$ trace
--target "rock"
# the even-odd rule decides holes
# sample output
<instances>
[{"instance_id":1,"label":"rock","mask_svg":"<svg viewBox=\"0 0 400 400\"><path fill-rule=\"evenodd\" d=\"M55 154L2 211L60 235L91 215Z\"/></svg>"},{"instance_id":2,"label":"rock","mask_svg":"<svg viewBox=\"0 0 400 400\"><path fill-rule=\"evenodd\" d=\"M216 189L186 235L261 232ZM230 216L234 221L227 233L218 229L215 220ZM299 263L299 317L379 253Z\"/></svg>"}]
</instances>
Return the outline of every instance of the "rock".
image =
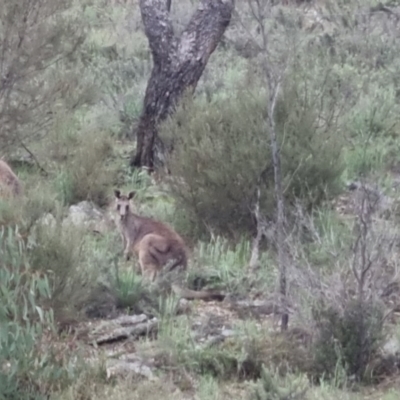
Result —
<instances>
[{"instance_id":1,"label":"rock","mask_svg":"<svg viewBox=\"0 0 400 400\"><path fill-rule=\"evenodd\" d=\"M39 224L43 226L48 226L52 228L54 228L56 225L56 220L54 216L50 213L45 213L37 222L37 224Z\"/></svg>"},{"instance_id":2,"label":"rock","mask_svg":"<svg viewBox=\"0 0 400 400\"><path fill-rule=\"evenodd\" d=\"M123 354L116 358L111 358L106 361L107 378L114 376L126 376L139 375L151 380L156 380L150 367L154 367L154 360L150 359L145 361L135 353L129 353L127 354Z\"/></svg>"},{"instance_id":3,"label":"rock","mask_svg":"<svg viewBox=\"0 0 400 400\"><path fill-rule=\"evenodd\" d=\"M115 376L120 376L124 377L128 376L137 375L143 376L151 380L155 380L154 374L150 368L146 365L139 361L121 360L116 360L112 359L106 361L106 365L107 377L108 378Z\"/></svg>"},{"instance_id":4,"label":"rock","mask_svg":"<svg viewBox=\"0 0 400 400\"><path fill-rule=\"evenodd\" d=\"M122 326L129 326L144 322L148 319L146 315L145 314L142 314L138 315L123 315L113 320L113 322Z\"/></svg>"},{"instance_id":5,"label":"rock","mask_svg":"<svg viewBox=\"0 0 400 400\"><path fill-rule=\"evenodd\" d=\"M399 355L400 353L400 342L397 336L393 336L384 344L382 349L384 354L389 356L392 355Z\"/></svg>"},{"instance_id":6,"label":"rock","mask_svg":"<svg viewBox=\"0 0 400 400\"><path fill-rule=\"evenodd\" d=\"M229 337L233 336L235 335L235 331L231 329L224 329L221 331L221 335L226 338Z\"/></svg>"},{"instance_id":7,"label":"rock","mask_svg":"<svg viewBox=\"0 0 400 400\"><path fill-rule=\"evenodd\" d=\"M84 227L94 232L103 234L110 229L110 223L108 219L100 209L90 202L86 201L83 201L75 205L69 207L68 215L63 222L63 226L73 225L76 226Z\"/></svg>"}]
</instances>

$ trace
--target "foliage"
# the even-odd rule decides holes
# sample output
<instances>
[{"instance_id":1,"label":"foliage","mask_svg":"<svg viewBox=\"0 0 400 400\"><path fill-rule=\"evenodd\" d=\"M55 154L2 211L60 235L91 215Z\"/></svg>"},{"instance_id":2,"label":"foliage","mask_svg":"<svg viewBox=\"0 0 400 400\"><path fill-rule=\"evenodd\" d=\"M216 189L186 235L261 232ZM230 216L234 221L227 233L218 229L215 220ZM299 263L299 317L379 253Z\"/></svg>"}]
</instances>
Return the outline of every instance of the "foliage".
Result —
<instances>
[{"instance_id":1,"label":"foliage","mask_svg":"<svg viewBox=\"0 0 400 400\"><path fill-rule=\"evenodd\" d=\"M42 221L38 223L29 238L29 249L28 256L32 270L47 274L52 294L49 303L55 312L55 317L58 321L72 316L77 318L88 300L97 283L101 265L96 261L97 255L89 241L77 227L50 220L49 222ZM101 257L105 257L102 252Z\"/></svg>"},{"instance_id":2,"label":"foliage","mask_svg":"<svg viewBox=\"0 0 400 400\"><path fill-rule=\"evenodd\" d=\"M274 375L263 366L260 378L257 383L251 398L253 400L274 400L297 399L299 400L306 399L306 393L308 389L308 382L306 378L288 375L283 378L276 374Z\"/></svg>"},{"instance_id":3,"label":"foliage","mask_svg":"<svg viewBox=\"0 0 400 400\"><path fill-rule=\"evenodd\" d=\"M76 148L74 152L68 156L56 179L55 183L63 204L73 204L85 200L89 200L101 206L107 205L109 198L109 185L116 179L116 169L107 164L107 160L112 156L112 147L110 139L107 132L85 132L77 138Z\"/></svg>"},{"instance_id":4,"label":"foliage","mask_svg":"<svg viewBox=\"0 0 400 400\"><path fill-rule=\"evenodd\" d=\"M18 148L26 148L26 141L32 141L43 137L51 126L54 115L61 109L72 110L86 101L84 94L87 88L79 84L79 76L71 66L77 63L78 51L84 40L84 30L78 14L75 10L71 10L72 1L56 0L46 0L33 3L29 0L3 0L0 5L0 61L1 67L0 104L0 146L3 152Z\"/></svg>"},{"instance_id":5,"label":"foliage","mask_svg":"<svg viewBox=\"0 0 400 400\"><path fill-rule=\"evenodd\" d=\"M271 334L273 317L252 320L255 311L237 309L238 318L247 318L241 326L222 308L223 325L235 333L218 343L199 340L193 320L216 306L191 304L192 315L177 315L178 300L147 289L129 264L120 261L120 240L107 235L99 239L59 224L69 204L88 199L105 206L115 185L138 192L139 212L170 223L181 233L191 235L193 248L185 284L192 289L221 286L235 299L271 296L276 282L276 263L273 252L262 243L258 270L246 269L252 246L246 233L253 228L254 189L264 168L272 165L265 116L268 94L262 85L261 52L250 47L237 19L228 28L224 40L212 56L196 90L196 99L182 103L175 116L162 127L165 142L174 148L169 181L174 199L165 194L166 181L156 185L145 171L130 171L126 163L133 146L128 140L141 107L151 63L147 40L141 27L139 7L127 7L119 1L94 0L82 11L82 2L54 1L4 0L0 5L0 62L2 66L0 90L0 156L28 146L47 174L13 156L10 160L27 164L28 169L15 168L27 191L24 200L0 201L0 350L0 397L23 399L43 398L76 399L182 399L195 396L203 400L251 397L261 399L295 398L300 372L318 379L318 386L309 385L307 399L363 399L368 394L351 392L345 386L355 378L370 383L375 378L383 330L381 300L398 303L398 253L394 242L372 234L365 245L374 261L373 272L364 286L364 303L359 305L356 279L350 274L355 228L346 222L354 217L341 211L353 208L354 192L347 192L331 210L320 201L336 193L339 178L353 180L361 176L383 178L390 186L386 199L391 202L398 178L399 148L399 60L398 21L388 12L360 13L358 1L320 2L314 9L277 4L265 18L276 71L286 70L277 105L276 117L282 151L287 203L302 203L302 218L312 220L294 227L286 238L293 261L288 267L289 301L293 312L288 335ZM54 323L66 317L106 317L118 306L121 312L143 312L144 307L161 322L157 339L134 342L138 350L147 346L157 368L158 381L120 378L106 379L104 367L82 371L71 348L58 347L60 339L53 336ZM197 2L173 0L172 15L178 32L186 25ZM267 168L262 181L262 213L273 216L272 169ZM237 12L257 40L261 38L246 2L237 2ZM299 328L315 333L308 343L298 343L290 333ZM371 223L386 232L399 233L396 225L379 217ZM214 320L201 326L210 339L214 334ZM373 394L386 399L399 398L398 391L380 393ZM295 47L285 35L288 27L297 39ZM218 235L229 231L234 235L234 243ZM244 378L256 379L255 385L240 381ZM68 335L68 346L77 343ZM237 52L239 40L246 44ZM37 12L37 25L31 22ZM375 298L388 292L387 298Z\"/></svg>"},{"instance_id":6,"label":"foliage","mask_svg":"<svg viewBox=\"0 0 400 400\"><path fill-rule=\"evenodd\" d=\"M206 281L209 287L221 287L230 293L246 295L253 287L263 291L268 291L272 289L276 281L276 271L274 262L270 257L268 253L263 253L260 262L262 266L258 271L250 274L247 267L250 257L251 250L250 241L243 238L235 244L230 243L229 241L219 236L208 242L199 241L193 255L192 267L188 273L188 285L197 290L202 288L197 286L199 282Z\"/></svg>"},{"instance_id":7,"label":"foliage","mask_svg":"<svg viewBox=\"0 0 400 400\"><path fill-rule=\"evenodd\" d=\"M369 89L368 94L361 94L357 103L349 112L346 118L347 133L349 141L346 151L347 165L349 176L367 176L394 166L398 163L397 155L399 150L398 147L399 107L395 90L389 87L384 91L375 84L371 84Z\"/></svg>"},{"instance_id":8,"label":"foliage","mask_svg":"<svg viewBox=\"0 0 400 400\"><path fill-rule=\"evenodd\" d=\"M361 303L357 301L349 302L343 314L333 306L318 309L314 311L314 317L317 323L317 327L319 331L319 337L315 345L315 363L316 371L320 377L322 373L327 377L334 377L338 367L342 367L348 377L354 376L360 379L365 379L364 374L369 363L377 351L383 337L383 328L382 324L383 310L379 303Z\"/></svg>"},{"instance_id":9,"label":"foliage","mask_svg":"<svg viewBox=\"0 0 400 400\"><path fill-rule=\"evenodd\" d=\"M207 344L200 345L195 342L191 336L190 327L185 317L179 317L172 320L170 314L166 313L161 321L159 331L159 341L162 351L162 360L165 365L174 365L202 375L211 375L221 379L228 379L233 376L239 375L250 376L257 376L259 371L258 359L252 360L243 354L245 343L239 338L228 343L214 346ZM245 364L248 360L249 365Z\"/></svg>"},{"instance_id":10,"label":"foliage","mask_svg":"<svg viewBox=\"0 0 400 400\"><path fill-rule=\"evenodd\" d=\"M310 357L304 349L288 337L284 337L266 332L265 327L260 327L253 321L246 321L233 323L233 334L224 340L218 341L200 341L191 334L189 322L185 316L174 317L173 321L168 313L160 321L158 343L162 351L162 362L169 367L173 365L177 368L184 369L203 376L212 376L219 380L240 379L257 379L261 377L263 365L279 370L280 373L285 374L292 370L309 372L311 366Z\"/></svg>"},{"instance_id":11,"label":"foliage","mask_svg":"<svg viewBox=\"0 0 400 400\"><path fill-rule=\"evenodd\" d=\"M51 297L50 281L45 274L39 273L32 268L26 256L26 250L22 241L17 239L17 233L14 229L8 228L0 231L0 379L0 397L24 399L45 398L46 393L67 384L73 371L66 358L57 356L56 349L45 342L51 337L53 329L53 312L47 305ZM42 352L45 345L46 351Z\"/></svg>"},{"instance_id":12,"label":"foliage","mask_svg":"<svg viewBox=\"0 0 400 400\"><path fill-rule=\"evenodd\" d=\"M116 270L115 277L112 284L113 288L116 298L117 307L126 310L133 309L137 308L138 303L143 296L145 290L142 284L141 276L139 276L131 269L129 270L124 270L120 272Z\"/></svg>"},{"instance_id":13,"label":"foliage","mask_svg":"<svg viewBox=\"0 0 400 400\"><path fill-rule=\"evenodd\" d=\"M253 226L251 213L256 187L260 183L262 191L261 208L264 215L271 217L273 213L273 173L266 121L266 91L259 88L259 81L250 76L246 89L242 87L227 100L216 99L211 105L201 101L187 101L179 107L176 113L162 128L161 135L174 149L168 163L173 177L170 181L171 191L177 202L197 225L224 232L247 231ZM340 159L342 144L339 138L337 121L333 117L338 101L334 99L328 104L321 100L331 85L327 83L319 93L315 88L311 74L301 74L294 65L293 72L289 75L278 99L275 118L281 145L285 194L287 201L292 202L295 198L304 200L309 206L316 206L328 195L335 193L338 188L338 181L343 169ZM322 115L326 115L327 123L323 125L319 124Z\"/></svg>"}]
</instances>

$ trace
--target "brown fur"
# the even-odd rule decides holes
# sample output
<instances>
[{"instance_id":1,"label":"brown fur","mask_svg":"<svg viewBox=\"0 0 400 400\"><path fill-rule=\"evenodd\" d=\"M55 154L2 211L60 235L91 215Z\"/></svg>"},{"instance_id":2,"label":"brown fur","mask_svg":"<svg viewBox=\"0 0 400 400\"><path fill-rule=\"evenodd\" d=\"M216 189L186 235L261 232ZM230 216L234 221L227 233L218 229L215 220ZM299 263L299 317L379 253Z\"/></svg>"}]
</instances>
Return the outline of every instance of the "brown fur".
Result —
<instances>
[{"instance_id":1,"label":"brown fur","mask_svg":"<svg viewBox=\"0 0 400 400\"><path fill-rule=\"evenodd\" d=\"M22 195L22 187L21 183L19 179L8 164L3 160L0 159L0 197L13 197Z\"/></svg>"},{"instance_id":2,"label":"brown fur","mask_svg":"<svg viewBox=\"0 0 400 400\"><path fill-rule=\"evenodd\" d=\"M185 242L178 233L164 223L145 217L139 216L131 211L130 200L134 197L135 193L131 192L127 195L123 195L119 190L115 190L115 209L118 214L117 222L124 245L124 255L129 261L131 253L135 253L138 257L141 270L143 276L148 276L150 281L154 281L159 273L164 269L169 262L173 262L168 268L169 271L181 266L183 270L187 268L188 256L188 251ZM204 299L217 296L215 293L203 292L180 288L176 284L171 287L178 296L190 299L198 298Z\"/></svg>"}]
</instances>

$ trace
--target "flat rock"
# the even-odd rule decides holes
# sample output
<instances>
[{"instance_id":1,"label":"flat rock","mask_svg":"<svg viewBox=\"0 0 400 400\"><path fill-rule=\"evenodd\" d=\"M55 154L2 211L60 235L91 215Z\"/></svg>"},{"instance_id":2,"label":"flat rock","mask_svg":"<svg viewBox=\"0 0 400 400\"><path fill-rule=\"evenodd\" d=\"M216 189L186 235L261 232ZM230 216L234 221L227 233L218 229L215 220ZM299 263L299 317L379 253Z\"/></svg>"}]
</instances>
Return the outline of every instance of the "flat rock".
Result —
<instances>
[{"instance_id":1,"label":"flat rock","mask_svg":"<svg viewBox=\"0 0 400 400\"><path fill-rule=\"evenodd\" d=\"M108 231L110 227L110 223L104 213L92 203L88 201L83 201L75 205L71 205L69 208L68 215L63 221L63 226L72 225L82 227L90 230L94 232L103 234Z\"/></svg>"},{"instance_id":2,"label":"flat rock","mask_svg":"<svg viewBox=\"0 0 400 400\"><path fill-rule=\"evenodd\" d=\"M106 368L107 378L118 376L122 377L131 376L137 375L142 376L150 380L154 380L155 377L150 367L140 360L131 361L127 360L115 359L110 359L106 361Z\"/></svg>"}]
</instances>

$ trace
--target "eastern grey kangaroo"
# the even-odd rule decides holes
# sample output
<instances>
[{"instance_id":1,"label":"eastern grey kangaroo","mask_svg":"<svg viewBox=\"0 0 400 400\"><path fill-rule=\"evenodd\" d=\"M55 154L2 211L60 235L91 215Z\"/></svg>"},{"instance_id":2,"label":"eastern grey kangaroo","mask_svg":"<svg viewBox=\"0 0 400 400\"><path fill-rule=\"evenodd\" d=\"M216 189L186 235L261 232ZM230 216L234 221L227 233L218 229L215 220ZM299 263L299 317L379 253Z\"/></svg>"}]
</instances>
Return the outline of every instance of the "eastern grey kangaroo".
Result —
<instances>
[{"instance_id":1,"label":"eastern grey kangaroo","mask_svg":"<svg viewBox=\"0 0 400 400\"><path fill-rule=\"evenodd\" d=\"M179 234L162 222L156 221L150 218L140 216L132 212L130 202L135 197L135 192L131 192L127 195L123 195L120 190L114 190L115 198L115 210L117 213L117 223L124 245L124 256L129 260L133 251L138 257L141 270L143 276L148 276L151 282L155 280L157 276L170 261L172 264L168 266L168 272L180 266L186 271L188 260L188 251L185 243ZM204 291L196 291L180 287L175 284L171 284L173 291L179 296L188 299L223 299L224 296L219 293Z\"/></svg>"},{"instance_id":2,"label":"eastern grey kangaroo","mask_svg":"<svg viewBox=\"0 0 400 400\"><path fill-rule=\"evenodd\" d=\"M127 195L123 195L119 190L115 190L116 208L119 217L117 221L124 244L124 255L128 261L133 251L137 254L142 273L149 276L151 281L154 281L157 275L169 261L173 261L170 270L181 265L186 270L187 264L187 251L186 246L182 238L168 226L151 218L143 217L133 213L130 206L130 201L135 196L135 192L131 192Z\"/></svg>"}]
</instances>

